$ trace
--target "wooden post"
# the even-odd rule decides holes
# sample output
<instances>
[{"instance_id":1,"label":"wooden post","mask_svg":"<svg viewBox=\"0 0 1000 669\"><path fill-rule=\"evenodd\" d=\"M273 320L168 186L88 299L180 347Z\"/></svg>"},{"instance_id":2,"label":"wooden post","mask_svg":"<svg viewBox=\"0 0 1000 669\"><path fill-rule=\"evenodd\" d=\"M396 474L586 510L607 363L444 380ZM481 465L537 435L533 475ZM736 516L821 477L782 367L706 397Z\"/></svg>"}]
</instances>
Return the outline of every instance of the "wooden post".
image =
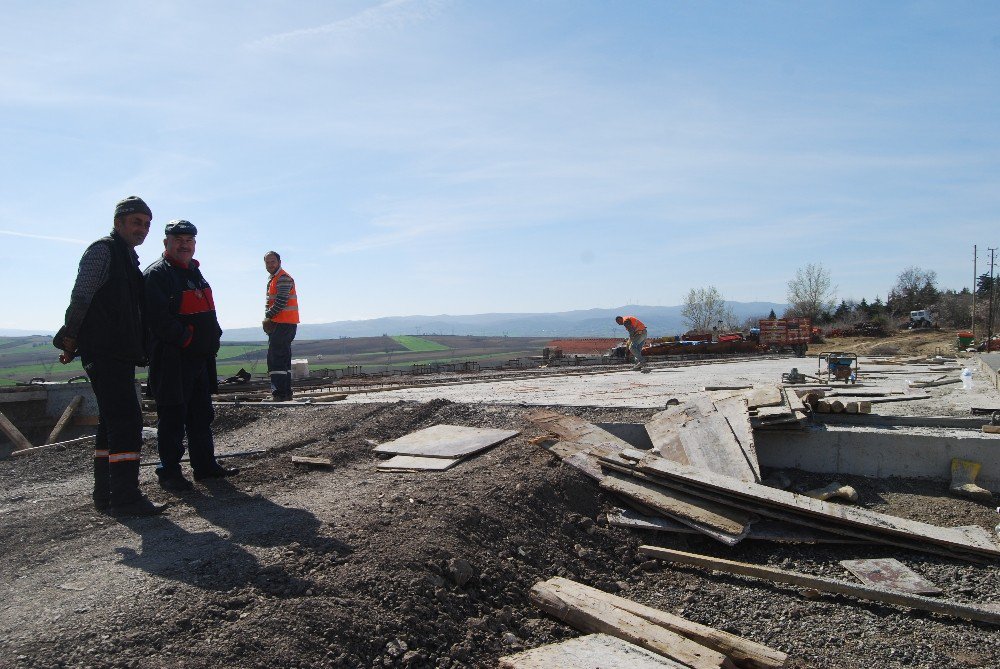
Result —
<instances>
[{"instance_id":1,"label":"wooden post","mask_svg":"<svg viewBox=\"0 0 1000 669\"><path fill-rule=\"evenodd\" d=\"M31 443L5 415L0 410L0 427L15 446L15 450L20 450L33 447Z\"/></svg>"},{"instance_id":2,"label":"wooden post","mask_svg":"<svg viewBox=\"0 0 1000 669\"><path fill-rule=\"evenodd\" d=\"M83 402L83 396L78 395L71 400L63 412L61 416L52 430L45 443L50 444L54 443L68 422L72 415Z\"/></svg>"}]
</instances>

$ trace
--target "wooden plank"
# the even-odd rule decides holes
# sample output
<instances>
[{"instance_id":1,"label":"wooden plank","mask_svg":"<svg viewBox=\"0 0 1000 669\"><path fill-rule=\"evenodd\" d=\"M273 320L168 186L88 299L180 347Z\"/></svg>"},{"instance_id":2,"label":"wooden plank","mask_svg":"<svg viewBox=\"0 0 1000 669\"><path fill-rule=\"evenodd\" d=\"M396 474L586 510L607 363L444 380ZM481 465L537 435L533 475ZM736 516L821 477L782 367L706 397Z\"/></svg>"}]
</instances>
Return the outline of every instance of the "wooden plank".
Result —
<instances>
[{"instance_id":1,"label":"wooden plank","mask_svg":"<svg viewBox=\"0 0 1000 669\"><path fill-rule=\"evenodd\" d=\"M69 402L55 425L49 435L45 443L50 444L55 442L75 411L76 411L83 401L83 396L77 395Z\"/></svg>"},{"instance_id":2,"label":"wooden plank","mask_svg":"<svg viewBox=\"0 0 1000 669\"><path fill-rule=\"evenodd\" d=\"M595 425L575 416L570 416L550 410L544 409L529 413L527 418L540 428L558 435L560 440L588 445L599 445L620 450L633 447L629 443Z\"/></svg>"},{"instance_id":3,"label":"wooden plank","mask_svg":"<svg viewBox=\"0 0 1000 669\"><path fill-rule=\"evenodd\" d=\"M670 630L722 654L739 666L748 669L777 669L783 666L788 658L786 654L761 644L743 638L733 634L691 621L679 616L564 578L554 577L545 583L563 592L573 593L590 598L604 606L621 609L666 629Z\"/></svg>"},{"instance_id":4,"label":"wooden plank","mask_svg":"<svg viewBox=\"0 0 1000 669\"><path fill-rule=\"evenodd\" d=\"M664 459L647 456L636 466L639 470L657 476L689 483L711 490L722 491L737 498L760 502L839 525L859 528L878 534L904 538L911 541L945 547L951 550L1000 557L1000 548L994 542L978 540L957 528L946 528L874 512L866 509L833 504L801 495L700 470Z\"/></svg>"},{"instance_id":5,"label":"wooden plank","mask_svg":"<svg viewBox=\"0 0 1000 669\"><path fill-rule=\"evenodd\" d=\"M703 500L645 481L638 480L618 472L611 472L599 482L603 489L634 499L657 512L700 530L704 526L732 537L724 542L730 545L737 543L745 535L750 524L756 517L735 509Z\"/></svg>"},{"instance_id":6,"label":"wooden plank","mask_svg":"<svg viewBox=\"0 0 1000 669\"><path fill-rule=\"evenodd\" d=\"M566 641L543 646L500 658L499 669L565 669L571 667L575 669L683 669L684 666L631 643L606 634L591 634Z\"/></svg>"},{"instance_id":7,"label":"wooden plank","mask_svg":"<svg viewBox=\"0 0 1000 669\"><path fill-rule=\"evenodd\" d=\"M555 454L565 463L577 469L594 480L599 481L603 478L604 474L597 457L589 452L592 447L573 442L557 442L544 448Z\"/></svg>"},{"instance_id":8,"label":"wooden plank","mask_svg":"<svg viewBox=\"0 0 1000 669\"><path fill-rule=\"evenodd\" d=\"M55 443L13 451L10 457L17 457L32 454L42 450L62 447L84 443L95 439L95 435L90 435Z\"/></svg>"},{"instance_id":9,"label":"wooden plank","mask_svg":"<svg viewBox=\"0 0 1000 669\"><path fill-rule=\"evenodd\" d=\"M747 392L748 407L753 408L781 406L784 402L780 387L771 385L766 385Z\"/></svg>"},{"instance_id":10,"label":"wooden plank","mask_svg":"<svg viewBox=\"0 0 1000 669\"><path fill-rule=\"evenodd\" d=\"M708 490L689 483L653 477L653 481L681 492L721 504L733 506L747 512L797 526L802 526L812 530L836 534L853 540L846 543L871 543L891 545L918 552L931 552L954 558L982 562L984 558L939 547L917 538L893 537L879 531L846 525L839 525L826 519L813 518L796 512L771 506L761 502L735 496L722 491ZM977 526L963 526L952 529L961 534L969 541L974 543L983 542L988 543L993 540L986 531ZM636 509L641 512L652 514L650 510ZM753 525L746 538L750 538Z\"/></svg>"},{"instance_id":11,"label":"wooden plank","mask_svg":"<svg viewBox=\"0 0 1000 669\"><path fill-rule=\"evenodd\" d=\"M734 666L724 655L622 609L601 604L599 600L570 591L553 587L545 582L535 583L529 593L530 601L548 614L563 621L575 628L588 633L605 633L635 644L682 664L697 669L704 669Z\"/></svg>"},{"instance_id":12,"label":"wooden plank","mask_svg":"<svg viewBox=\"0 0 1000 669\"><path fill-rule=\"evenodd\" d=\"M329 457L306 456L293 455L291 458L291 462L298 464L305 464L317 466L332 466L332 461Z\"/></svg>"},{"instance_id":13,"label":"wooden plank","mask_svg":"<svg viewBox=\"0 0 1000 669\"><path fill-rule=\"evenodd\" d=\"M757 520L751 524L744 539L793 544L864 544L869 542L861 539L846 537L780 521ZM635 530L689 534L697 534L698 530L671 519L643 514L630 509L614 509L606 515L610 525Z\"/></svg>"},{"instance_id":14,"label":"wooden plank","mask_svg":"<svg viewBox=\"0 0 1000 669\"><path fill-rule=\"evenodd\" d=\"M419 456L397 455L377 465L377 470L387 472L412 471L442 471L450 468L462 460L462 458L449 459L440 457L425 457Z\"/></svg>"},{"instance_id":15,"label":"wooden plank","mask_svg":"<svg viewBox=\"0 0 1000 669\"><path fill-rule=\"evenodd\" d=\"M745 457L753 472L754 480L759 482L762 478L754 440L753 431L748 412L748 406L744 397L736 397L720 400L714 402L716 409L725 418Z\"/></svg>"},{"instance_id":16,"label":"wooden plank","mask_svg":"<svg viewBox=\"0 0 1000 669\"><path fill-rule=\"evenodd\" d=\"M938 595L943 594L942 590L897 560L892 558L873 559L843 560L839 563L867 585L903 592L920 595Z\"/></svg>"},{"instance_id":17,"label":"wooden plank","mask_svg":"<svg viewBox=\"0 0 1000 669\"><path fill-rule=\"evenodd\" d=\"M1000 434L1000 425L996 425L986 424L988 425L983 425L981 429L982 433L995 434Z\"/></svg>"},{"instance_id":18,"label":"wooden plank","mask_svg":"<svg viewBox=\"0 0 1000 669\"><path fill-rule=\"evenodd\" d=\"M728 421L708 398L700 397L658 413L646 425L646 430L653 445L653 450L674 461L748 481L759 481L759 475L751 465Z\"/></svg>"},{"instance_id":19,"label":"wooden plank","mask_svg":"<svg viewBox=\"0 0 1000 669\"><path fill-rule=\"evenodd\" d=\"M8 418L0 410L0 428L7 436L15 447L14 450L23 450L32 448L32 444Z\"/></svg>"},{"instance_id":20,"label":"wooden plank","mask_svg":"<svg viewBox=\"0 0 1000 669\"><path fill-rule=\"evenodd\" d=\"M478 428L443 424L433 426L410 433L399 438L379 445L373 450L378 453L449 459L467 456L489 448L518 434L518 430L506 430Z\"/></svg>"},{"instance_id":21,"label":"wooden plank","mask_svg":"<svg viewBox=\"0 0 1000 669\"><path fill-rule=\"evenodd\" d=\"M1000 625L1000 609L989 609L959 602L938 599L856 584L838 580L700 555L650 546L639 546L639 554L675 563L694 565L713 570L753 577L850 596L861 599L886 603L943 614L965 619Z\"/></svg>"}]
</instances>

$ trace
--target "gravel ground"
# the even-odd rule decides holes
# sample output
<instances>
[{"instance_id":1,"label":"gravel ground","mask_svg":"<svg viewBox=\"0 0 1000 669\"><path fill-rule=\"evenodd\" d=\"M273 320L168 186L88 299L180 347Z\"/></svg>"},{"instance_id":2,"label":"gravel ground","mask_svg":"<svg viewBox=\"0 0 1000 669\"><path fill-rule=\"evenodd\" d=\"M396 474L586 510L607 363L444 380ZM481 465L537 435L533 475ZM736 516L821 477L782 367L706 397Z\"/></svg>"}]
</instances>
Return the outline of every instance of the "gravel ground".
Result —
<instances>
[{"instance_id":1,"label":"gravel ground","mask_svg":"<svg viewBox=\"0 0 1000 669\"><path fill-rule=\"evenodd\" d=\"M617 503L589 480L528 441L539 434L524 419L530 408L509 405L463 404L437 399L427 401L293 407L220 406L216 427L221 452L268 448L268 453L241 459L242 475L178 498L157 489L144 468L144 486L153 498L174 501L165 517L119 522L89 507L90 465L86 449L71 448L0 462L0 540L6 548L0 576L5 596L0 608L0 667L495 667L499 656L579 634L538 612L526 599L531 584L554 575L565 576L770 645L789 654L789 667L1000 667L999 628L692 568L669 566L637 556L637 546L646 543L850 580L838 562L845 559L895 557L943 589L946 597L981 605L1000 602L1000 577L995 564L973 564L893 548L855 545L818 546L744 542L731 549L699 536L637 533L606 525L604 514ZM446 472L427 474L378 473L372 445L438 423L524 430L519 436ZM992 508L948 497L943 482L903 479L838 478L858 489L863 507L946 526L975 524L990 530L1000 520ZM644 408L566 409L593 422L645 422L655 411ZM290 462L292 454L329 456L334 464L327 469L301 467ZM791 470L794 486L811 487L828 482L825 477Z\"/></svg>"}]
</instances>

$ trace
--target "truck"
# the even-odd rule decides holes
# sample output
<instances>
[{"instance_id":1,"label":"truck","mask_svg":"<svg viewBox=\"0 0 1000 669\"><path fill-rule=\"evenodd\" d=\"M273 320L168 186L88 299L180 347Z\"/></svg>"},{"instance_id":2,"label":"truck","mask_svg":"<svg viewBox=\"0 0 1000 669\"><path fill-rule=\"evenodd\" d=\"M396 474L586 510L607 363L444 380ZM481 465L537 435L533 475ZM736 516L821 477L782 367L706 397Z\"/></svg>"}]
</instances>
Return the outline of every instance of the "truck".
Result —
<instances>
[{"instance_id":1,"label":"truck","mask_svg":"<svg viewBox=\"0 0 1000 669\"><path fill-rule=\"evenodd\" d=\"M916 329L936 327L937 325L937 320L933 313L927 309L920 310L914 310L910 312L909 329Z\"/></svg>"},{"instance_id":2,"label":"truck","mask_svg":"<svg viewBox=\"0 0 1000 669\"><path fill-rule=\"evenodd\" d=\"M804 357L810 342L812 331L811 320L807 318L786 318L782 319L763 319L759 321L759 342L761 347L773 352L788 351L794 352L797 357Z\"/></svg>"}]
</instances>

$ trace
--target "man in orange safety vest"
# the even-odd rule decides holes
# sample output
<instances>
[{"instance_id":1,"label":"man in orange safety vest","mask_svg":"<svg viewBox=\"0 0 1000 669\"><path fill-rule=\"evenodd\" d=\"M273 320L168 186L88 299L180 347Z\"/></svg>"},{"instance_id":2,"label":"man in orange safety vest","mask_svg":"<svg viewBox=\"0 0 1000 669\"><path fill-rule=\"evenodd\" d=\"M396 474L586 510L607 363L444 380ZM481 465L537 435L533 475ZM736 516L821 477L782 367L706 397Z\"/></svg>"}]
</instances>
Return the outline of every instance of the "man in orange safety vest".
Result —
<instances>
[{"instance_id":1,"label":"man in orange safety vest","mask_svg":"<svg viewBox=\"0 0 1000 669\"><path fill-rule=\"evenodd\" d=\"M641 352L642 345L645 341L647 337L647 328L640 320L633 316L616 316L616 323L625 327L629 335L628 346L636 361L636 365L633 369L637 371L647 371L645 360Z\"/></svg>"},{"instance_id":2,"label":"man in orange safety vest","mask_svg":"<svg viewBox=\"0 0 1000 669\"><path fill-rule=\"evenodd\" d=\"M276 251L269 251L264 257L265 266L270 276L267 283L265 317L262 324L269 341L267 360L273 400L278 401L292 400L291 371L291 344L295 336L299 319L298 302L294 279L281 266L281 257Z\"/></svg>"}]
</instances>

